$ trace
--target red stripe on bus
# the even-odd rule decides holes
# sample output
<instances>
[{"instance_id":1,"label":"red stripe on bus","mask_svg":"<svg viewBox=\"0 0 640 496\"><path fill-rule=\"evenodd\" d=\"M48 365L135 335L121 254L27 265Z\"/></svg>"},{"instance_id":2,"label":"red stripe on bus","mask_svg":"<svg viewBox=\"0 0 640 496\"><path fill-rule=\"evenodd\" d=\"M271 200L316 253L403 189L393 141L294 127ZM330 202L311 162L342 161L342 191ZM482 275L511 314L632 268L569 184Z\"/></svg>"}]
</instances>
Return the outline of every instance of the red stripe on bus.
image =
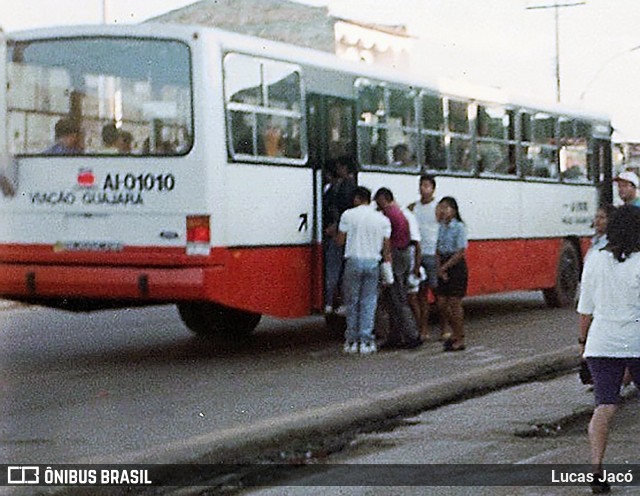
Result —
<instances>
[{"instance_id":1,"label":"red stripe on bus","mask_svg":"<svg viewBox=\"0 0 640 496\"><path fill-rule=\"evenodd\" d=\"M557 263L562 240L558 238L551 239L499 240L469 242L467 253L467 260L469 268L469 279L468 296L479 295L519 290L531 290L551 287L555 285Z\"/></svg>"},{"instance_id":2,"label":"red stripe on bus","mask_svg":"<svg viewBox=\"0 0 640 496\"><path fill-rule=\"evenodd\" d=\"M318 273L318 261L314 262L311 254L322 252L309 246L291 247L212 248L210 256L198 257L184 255L184 249L149 248L126 248L119 253L97 252L55 252L51 245L0 245L0 295L10 298L59 298L116 299L146 301L167 301L210 300L232 307L279 317L297 317L310 314L312 307L320 309L318 294L321 290L321 283L311 276Z\"/></svg>"},{"instance_id":3,"label":"red stripe on bus","mask_svg":"<svg viewBox=\"0 0 640 496\"><path fill-rule=\"evenodd\" d=\"M209 257L192 257L184 254L184 248L127 248L117 253L66 252L56 253L51 245L0 245L0 295L8 298L55 297L157 301L209 300L232 307L279 317L300 317L322 308L322 250L320 246L214 248ZM535 290L554 286L562 238L546 239L471 241L467 253L469 272L469 296L519 290ZM587 240L582 240L583 250L587 245Z\"/></svg>"}]
</instances>

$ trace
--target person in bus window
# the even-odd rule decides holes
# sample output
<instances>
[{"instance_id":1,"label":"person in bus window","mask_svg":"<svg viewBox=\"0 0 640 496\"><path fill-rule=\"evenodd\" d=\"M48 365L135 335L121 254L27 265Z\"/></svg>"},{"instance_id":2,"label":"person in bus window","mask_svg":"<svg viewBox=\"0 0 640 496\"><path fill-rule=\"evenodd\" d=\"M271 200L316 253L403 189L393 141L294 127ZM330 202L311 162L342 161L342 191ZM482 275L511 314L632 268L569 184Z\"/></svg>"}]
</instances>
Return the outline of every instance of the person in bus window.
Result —
<instances>
[{"instance_id":1,"label":"person in bus window","mask_svg":"<svg viewBox=\"0 0 640 496\"><path fill-rule=\"evenodd\" d=\"M415 161L412 154L410 149L407 145L403 143L399 143L393 147L392 152L392 165L397 166L403 167L408 166L414 166L416 162Z\"/></svg>"},{"instance_id":2,"label":"person in bus window","mask_svg":"<svg viewBox=\"0 0 640 496\"><path fill-rule=\"evenodd\" d=\"M438 296L438 306L441 314L444 333L449 325L451 329L451 337L444 342L444 351L461 351L465 349L464 332L464 313L462 305L462 298L466 295L468 280L468 272L465 255L468 244L465 226L461 218L457 201L452 197L443 197L439 203L440 225L438 235L436 259L438 274L438 284L436 292Z\"/></svg>"},{"instance_id":3,"label":"person in bus window","mask_svg":"<svg viewBox=\"0 0 640 496\"><path fill-rule=\"evenodd\" d=\"M505 173L507 172L504 167L502 150L500 145L494 142L483 142L477 142L478 166L480 172L488 172Z\"/></svg>"},{"instance_id":4,"label":"person in bus window","mask_svg":"<svg viewBox=\"0 0 640 496\"><path fill-rule=\"evenodd\" d=\"M501 146L495 142L491 141L478 141L477 146L477 159L479 172L501 172L503 157ZM483 113L478 116L477 123L477 130L479 138L490 138L489 125L489 118Z\"/></svg>"},{"instance_id":5,"label":"person in bus window","mask_svg":"<svg viewBox=\"0 0 640 496\"><path fill-rule=\"evenodd\" d=\"M610 425L620 400L620 388L627 368L637 386L640 382L640 273L640 210L630 205L624 205L616 210L609 222L607 235L610 242L606 249L593 252L585 261L580 288L580 296L577 309L579 316L579 342L583 356L586 360L593 379L596 405L588 430L591 449L591 461L595 475L601 476ZM594 493L610 492L607 481L598 476L591 484Z\"/></svg>"},{"instance_id":6,"label":"person in bus window","mask_svg":"<svg viewBox=\"0 0 640 496\"><path fill-rule=\"evenodd\" d=\"M127 131L119 130L115 145L117 149L119 154L130 154L132 151L132 147L133 137L131 133Z\"/></svg>"},{"instance_id":7,"label":"person in bus window","mask_svg":"<svg viewBox=\"0 0 640 496\"><path fill-rule=\"evenodd\" d=\"M58 121L55 126L55 143L44 152L45 154L58 155L71 155L83 153L84 149L83 138L83 134L80 125L76 120L69 118L63 118Z\"/></svg>"},{"instance_id":8,"label":"person in bus window","mask_svg":"<svg viewBox=\"0 0 640 496\"><path fill-rule=\"evenodd\" d=\"M629 204L640 208L640 198L638 198L638 187L640 187L640 179L633 171L624 171L614 179L618 186L618 194L625 204Z\"/></svg>"},{"instance_id":9,"label":"person in bus window","mask_svg":"<svg viewBox=\"0 0 640 496\"><path fill-rule=\"evenodd\" d=\"M104 153L113 154L118 152L116 144L118 137L119 132L114 122L111 122L103 126L101 133L102 143L106 149Z\"/></svg>"},{"instance_id":10,"label":"person in bus window","mask_svg":"<svg viewBox=\"0 0 640 496\"><path fill-rule=\"evenodd\" d=\"M264 135L264 140L265 154L270 157L280 157L284 156L285 148L285 140L282 128L275 123L272 118L268 123Z\"/></svg>"}]
</instances>

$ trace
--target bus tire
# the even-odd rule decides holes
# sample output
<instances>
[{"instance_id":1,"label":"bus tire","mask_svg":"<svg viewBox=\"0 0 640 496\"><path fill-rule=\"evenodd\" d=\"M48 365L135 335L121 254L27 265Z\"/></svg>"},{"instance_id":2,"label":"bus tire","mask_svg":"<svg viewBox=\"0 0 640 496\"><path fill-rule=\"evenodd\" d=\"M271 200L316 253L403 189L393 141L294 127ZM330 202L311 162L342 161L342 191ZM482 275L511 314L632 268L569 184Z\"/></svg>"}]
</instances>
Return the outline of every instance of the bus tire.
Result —
<instances>
[{"instance_id":1,"label":"bus tire","mask_svg":"<svg viewBox=\"0 0 640 496\"><path fill-rule=\"evenodd\" d=\"M222 338L226 339L235 338L245 338L253 332L261 320L261 314L244 311L209 302L180 302L177 306L181 319L191 331L200 336Z\"/></svg>"},{"instance_id":2,"label":"bus tire","mask_svg":"<svg viewBox=\"0 0 640 496\"><path fill-rule=\"evenodd\" d=\"M548 306L554 308L561 308L573 306L576 304L581 273L581 266L579 253L576 248L571 242L565 241L560 254L556 276L556 285L551 288L547 288L543 290L544 298Z\"/></svg>"}]
</instances>

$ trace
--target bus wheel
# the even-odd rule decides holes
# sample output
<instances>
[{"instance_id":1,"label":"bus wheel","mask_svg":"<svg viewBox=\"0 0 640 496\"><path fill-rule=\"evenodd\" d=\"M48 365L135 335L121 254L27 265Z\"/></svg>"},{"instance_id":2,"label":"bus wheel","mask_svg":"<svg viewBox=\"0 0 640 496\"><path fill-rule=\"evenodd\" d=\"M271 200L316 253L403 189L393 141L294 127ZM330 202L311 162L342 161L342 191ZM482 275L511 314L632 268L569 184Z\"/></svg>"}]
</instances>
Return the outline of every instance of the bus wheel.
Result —
<instances>
[{"instance_id":1,"label":"bus wheel","mask_svg":"<svg viewBox=\"0 0 640 496\"><path fill-rule=\"evenodd\" d=\"M564 242L558 264L555 287L544 289L543 292L545 300L548 306L556 308L574 306L577 300L580 277L580 260L579 255L574 245L569 242Z\"/></svg>"},{"instance_id":2,"label":"bus wheel","mask_svg":"<svg viewBox=\"0 0 640 496\"><path fill-rule=\"evenodd\" d=\"M252 313L230 308L219 304L208 302L184 302L176 304L181 318L184 323L191 331L200 336L209 337L231 338L235 337L240 338L245 337L252 333L260 322L261 314Z\"/></svg>"}]
</instances>

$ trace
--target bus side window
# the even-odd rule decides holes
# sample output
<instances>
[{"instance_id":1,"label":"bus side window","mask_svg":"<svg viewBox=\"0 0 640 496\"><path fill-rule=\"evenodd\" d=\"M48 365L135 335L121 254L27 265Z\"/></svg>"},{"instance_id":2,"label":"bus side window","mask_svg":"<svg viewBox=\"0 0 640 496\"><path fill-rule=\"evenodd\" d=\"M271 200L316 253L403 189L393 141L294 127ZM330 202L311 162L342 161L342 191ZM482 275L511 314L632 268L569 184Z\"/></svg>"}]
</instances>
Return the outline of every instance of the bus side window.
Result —
<instances>
[{"instance_id":1,"label":"bus side window","mask_svg":"<svg viewBox=\"0 0 640 496\"><path fill-rule=\"evenodd\" d=\"M386 153L387 141L386 125L387 119L384 89L381 85L371 85L367 83L363 83L358 89L359 119L357 125L357 137L359 157L360 163L368 165L387 165Z\"/></svg>"},{"instance_id":2,"label":"bus side window","mask_svg":"<svg viewBox=\"0 0 640 496\"><path fill-rule=\"evenodd\" d=\"M230 115L231 129L231 133L233 140L233 151L238 154L254 155L254 138L255 122L254 115L241 112L231 112Z\"/></svg>"},{"instance_id":3,"label":"bus side window","mask_svg":"<svg viewBox=\"0 0 640 496\"><path fill-rule=\"evenodd\" d=\"M443 170L447 169L445 147L445 121L444 116L443 99L437 95L426 93L421 97L422 127L421 131L424 150L424 168L429 169Z\"/></svg>"},{"instance_id":4,"label":"bus side window","mask_svg":"<svg viewBox=\"0 0 640 496\"><path fill-rule=\"evenodd\" d=\"M471 155L471 139L469 123L468 106L468 102L459 100L449 99L447 103L448 112L446 113L449 142L449 169L453 171L471 172L473 165Z\"/></svg>"},{"instance_id":5,"label":"bus side window","mask_svg":"<svg viewBox=\"0 0 640 496\"><path fill-rule=\"evenodd\" d=\"M410 88L389 88L382 84L375 85L365 81L356 82L358 90L359 119L357 125L358 149L360 163L371 166L390 166L405 170L417 168L418 150L419 146L418 121L416 113L416 91Z\"/></svg>"},{"instance_id":6,"label":"bus side window","mask_svg":"<svg viewBox=\"0 0 640 496\"><path fill-rule=\"evenodd\" d=\"M515 144L513 112L499 106L479 106L476 120L477 132L476 130L477 144L476 153L478 172L487 172L496 174L513 175L517 172L515 158Z\"/></svg>"},{"instance_id":7,"label":"bus side window","mask_svg":"<svg viewBox=\"0 0 640 496\"><path fill-rule=\"evenodd\" d=\"M336 159L344 156L353 157L353 151L354 143L352 135L353 133L353 107L352 103L347 101L335 100L330 103L328 111L329 129L328 127L329 136L327 136L328 146L328 159Z\"/></svg>"},{"instance_id":8,"label":"bus side window","mask_svg":"<svg viewBox=\"0 0 640 496\"><path fill-rule=\"evenodd\" d=\"M525 153L524 160L526 165L525 170L529 177L549 178L558 179L558 151L555 134L556 119L552 116L543 112L531 112L533 113L523 114L523 132L528 133L530 128L530 137L525 135L523 136L523 152ZM528 143L524 139L530 139Z\"/></svg>"},{"instance_id":9,"label":"bus side window","mask_svg":"<svg viewBox=\"0 0 640 496\"><path fill-rule=\"evenodd\" d=\"M301 79L298 67L291 64L231 53L224 58L225 92L227 113L230 156L256 161L261 157L268 157L286 163L304 158L306 149L306 137L302 124L302 94Z\"/></svg>"},{"instance_id":10,"label":"bus side window","mask_svg":"<svg viewBox=\"0 0 640 496\"><path fill-rule=\"evenodd\" d=\"M388 124L388 136L386 154L386 163L395 168L413 168L417 166L418 137L418 122L416 116L416 92L409 88L404 89L394 88L387 90L389 111Z\"/></svg>"},{"instance_id":11,"label":"bus side window","mask_svg":"<svg viewBox=\"0 0 640 496\"><path fill-rule=\"evenodd\" d=\"M564 118L559 118L560 146L560 150L559 154L561 175L562 179L571 182L586 182L590 177L588 173L588 140L591 133L590 126L580 121Z\"/></svg>"}]
</instances>

